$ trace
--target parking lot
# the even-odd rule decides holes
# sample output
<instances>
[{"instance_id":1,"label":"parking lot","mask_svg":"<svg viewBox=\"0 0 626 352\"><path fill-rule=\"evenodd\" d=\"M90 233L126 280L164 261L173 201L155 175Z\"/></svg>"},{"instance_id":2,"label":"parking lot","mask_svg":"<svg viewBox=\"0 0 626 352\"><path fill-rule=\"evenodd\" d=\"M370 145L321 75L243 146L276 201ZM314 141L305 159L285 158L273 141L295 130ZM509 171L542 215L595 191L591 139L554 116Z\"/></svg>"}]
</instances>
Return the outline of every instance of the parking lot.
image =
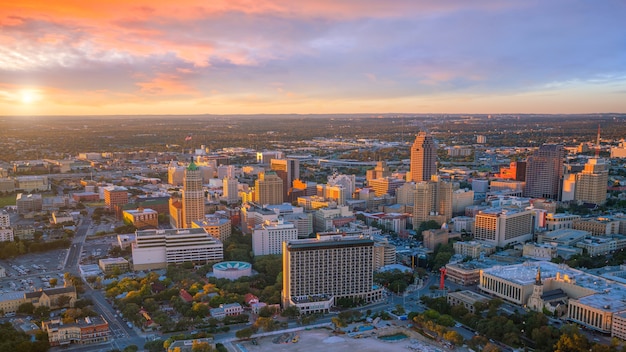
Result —
<instances>
[{"instance_id":1,"label":"parking lot","mask_svg":"<svg viewBox=\"0 0 626 352\"><path fill-rule=\"evenodd\" d=\"M63 285L63 266L67 252L64 248L63 250L55 250L42 253L36 253L23 255L13 259L5 260L0 260L0 265L5 268L7 277L0 278L0 290L4 293L15 291L32 291L51 287L49 280L55 278L57 279L57 287Z\"/></svg>"}]
</instances>

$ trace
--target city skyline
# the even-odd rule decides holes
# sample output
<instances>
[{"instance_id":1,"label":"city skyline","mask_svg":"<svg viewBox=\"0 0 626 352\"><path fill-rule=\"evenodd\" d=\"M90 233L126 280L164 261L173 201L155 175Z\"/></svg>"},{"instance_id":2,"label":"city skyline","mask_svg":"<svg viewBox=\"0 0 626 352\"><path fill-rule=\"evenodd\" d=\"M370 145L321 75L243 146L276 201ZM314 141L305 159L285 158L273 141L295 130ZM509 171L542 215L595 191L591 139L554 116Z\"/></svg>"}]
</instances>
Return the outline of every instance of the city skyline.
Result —
<instances>
[{"instance_id":1,"label":"city skyline","mask_svg":"<svg viewBox=\"0 0 626 352\"><path fill-rule=\"evenodd\" d=\"M296 4L280 1L208 3L190 0L158 5L148 1L92 3L77 3L63 0L52 3L29 1L2 4L0 13L0 115L252 114L321 113L564 113L626 112L626 59L624 18L626 6L616 0L599 4L581 1L526 2L400 1L390 4L368 1L307 1Z\"/></svg>"}]
</instances>

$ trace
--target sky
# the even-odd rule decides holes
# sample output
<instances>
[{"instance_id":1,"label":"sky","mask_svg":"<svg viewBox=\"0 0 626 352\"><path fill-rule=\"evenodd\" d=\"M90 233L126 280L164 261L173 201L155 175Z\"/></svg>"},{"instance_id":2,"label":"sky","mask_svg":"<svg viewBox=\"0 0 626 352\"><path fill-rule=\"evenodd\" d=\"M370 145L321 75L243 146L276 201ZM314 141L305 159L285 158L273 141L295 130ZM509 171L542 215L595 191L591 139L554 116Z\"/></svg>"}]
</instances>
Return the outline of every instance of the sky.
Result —
<instances>
[{"instance_id":1,"label":"sky","mask_svg":"<svg viewBox=\"0 0 626 352\"><path fill-rule=\"evenodd\" d=\"M626 112L626 3L622 0L469 0L272 0L175 0L118 0L96 1L74 0L0 0L0 115L232 114L343 113L567 113Z\"/></svg>"}]
</instances>

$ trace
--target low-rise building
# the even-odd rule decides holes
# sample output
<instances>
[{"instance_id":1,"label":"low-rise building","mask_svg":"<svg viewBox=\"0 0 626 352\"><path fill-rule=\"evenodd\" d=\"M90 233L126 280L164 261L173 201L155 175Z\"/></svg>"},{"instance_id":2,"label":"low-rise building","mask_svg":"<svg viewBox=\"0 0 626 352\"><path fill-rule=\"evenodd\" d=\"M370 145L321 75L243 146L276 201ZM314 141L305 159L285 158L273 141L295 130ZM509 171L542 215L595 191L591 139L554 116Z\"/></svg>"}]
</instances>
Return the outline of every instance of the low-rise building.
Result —
<instances>
[{"instance_id":1,"label":"low-rise building","mask_svg":"<svg viewBox=\"0 0 626 352\"><path fill-rule=\"evenodd\" d=\"M138 208L136 209L123 210L123 219L125 222L133 224L137 229L141 229L158 228L158 214L155 210L146 208Z\"/></svg>"},{"instance_id":2,"label":"low-rise building","mask_svg":"<svg viewBox=\"0 0 626 352\"><path fill-rule=\"evenodd\" d=\"M232 232L231 220L215 216L206 215L204 220L196 221L192 221L192 228L204 228L207 233L223 242L229 239Z\"/></svg>"},{"instance_id":3,"label":"low-rise building","mask_svg":"<svg viewBox=\"0 0 626 352\"><path fill-rule=\"evenodd\" d=\"M575 220L573 223L573 228L580 230L589 231L592 235L597 236L609 235L614 234L618 234L620 227L620 221L614 220L609 218L601 217L596 218L586 218Z\"/></svg>"},{"instance_id":4,"label":"low-rise building","mask_svg":"<svg viewBox=\"0 0 626 352\"><path fill-rule=\"evenodd\" d=\"M97 317L87 317L77 320L73 323L65 324L59 319L42 322L42 328L48 335L49 342L51 346L67 346L71 344L93 344L108 341L110 338L110 331L108 323L102 316Z\"/></svg>"},{"instance_id":5,"label":"low-rise building","mask_svg":"<svg viewBox=\"0 0 626 352\"><path fill-rule=\"evenodd\" d=\"M523 245L522 255L523 256L541 260L549 260L557 257L557 247L554 245L543 243L542 244L536 243L527 243Z\"/></svg>"},{"instance_id":6,"label":"low-rise building","mask_svg":"<svg viewBox=\"0 0 626 352\"><path fill-rule=\"evenodd\" d=\"M69 223L73 223L74 219L69 213L65 212L53 212L52 215L52 223L57 224Z\"/></svg>"},{"instance_id":7,"label":"low-rise building","mask_svg":"<svg viewBox=\"0 0 626 352\"><path fill-rule=\"evenodd\" d=\"M26 303L32 303L35 308L43 306L53 309L74 307L77 298L76 291L74 286L69 286L65 287L61 287L29 292L14 292L0 293L0 309L6 314L16 313L20 305Z\"/></svg>"},{"instance_id":8,"label":"low-rise building","mask_svg":"<svg viewBox=\"0 0 626 352\"><path fill-rule=\"evenodd\" d=\"M166 352L191 352L196 350L196 346L209 345L211 348L211 350L215 350L215 344L212 338L198 338L200 339L185 340L181 340L173 341L168 348Z\"/></svg>"},{"instance_id":9,"label":"low-rise building","mask_svg":"<svg viewBox=\"0 0 626 352\"><path fill-rule=\"evenodd\" d=\"M16 197L16 203L18 214L22 215L27 214L31 212L37 212L42 210L43 203L41 194L29 194L19 193Z\"/></svg>"},{"instance_id":10,"label":"low-rise building","mask_svg":"<svg viewBox=\"0 0 626 352\"><path fill-rule=\"evenodd\" d=\"M492 245L475 241L458 241L453 243L453 248L455 253L464 257L470 257L475 259L484 256L488 256L494 253L496 249L496 247Z\"/></svg>"},{"instance_id":11,"label":"low-rise building","mask_svg":"<svg viewBox=\"0 0 626 352\"><path fill-rule=\"evenodd\" d=\"M203 228L194 228L190 229L163 229L141 230L136 231L135 236L135 241L132 247L133 267L134 270L144 270L164 268L169 264L174 263L192 262L201 263L218 262L223 260L223 243L209 235Z\"/></svg>"},{"instance_id":12,"label":"low-rise building","mask_svg":"<svg viewBox=\"0 0 626 352\"><path fill-rule=\"evenodd\" d=\"M99 266L103 273L107 274L119 274L127 272L131 269L128 261L123 258L119 257L117 258L104 258L99 260Z\"/></svg>"},{"instance_id":13,"label":"low-rise building","mask_svg":"<svg viewBox=\"0 0 626 352\"><path fill-rule=\"evenodd\" d=\"M452 306L462 305L471 313L475 313L475 303L479 302L483 303L487 303L490 299L488 297L472 291L466 290L461 291L451 292L447 293L447 303Z\"/></svg>"}]
</instances>

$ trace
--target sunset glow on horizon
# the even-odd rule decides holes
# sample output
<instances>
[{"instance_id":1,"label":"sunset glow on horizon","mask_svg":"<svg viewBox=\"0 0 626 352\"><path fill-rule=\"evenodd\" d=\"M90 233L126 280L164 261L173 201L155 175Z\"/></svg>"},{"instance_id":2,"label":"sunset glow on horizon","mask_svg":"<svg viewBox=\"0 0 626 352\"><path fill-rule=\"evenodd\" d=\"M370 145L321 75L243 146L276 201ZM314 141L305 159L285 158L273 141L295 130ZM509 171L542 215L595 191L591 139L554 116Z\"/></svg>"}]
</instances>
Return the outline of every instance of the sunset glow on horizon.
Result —
<instances>
[{"instance_id":1,"label":"sunset glow on horizon","mask_svg":"<svg viewBox=\"0 0 626 352\"><path fill-rule=\"evenodd\" d=\"M397 0L389 3L369 0L265 1L221 1L187 0L159 2L145 0L89 2L74 0L44 1L24 0L0 5L0 115L209 114L354 113L563 113L626 112L626 4L621 1L462 1Z\"/></svg>"}]
</instances>

